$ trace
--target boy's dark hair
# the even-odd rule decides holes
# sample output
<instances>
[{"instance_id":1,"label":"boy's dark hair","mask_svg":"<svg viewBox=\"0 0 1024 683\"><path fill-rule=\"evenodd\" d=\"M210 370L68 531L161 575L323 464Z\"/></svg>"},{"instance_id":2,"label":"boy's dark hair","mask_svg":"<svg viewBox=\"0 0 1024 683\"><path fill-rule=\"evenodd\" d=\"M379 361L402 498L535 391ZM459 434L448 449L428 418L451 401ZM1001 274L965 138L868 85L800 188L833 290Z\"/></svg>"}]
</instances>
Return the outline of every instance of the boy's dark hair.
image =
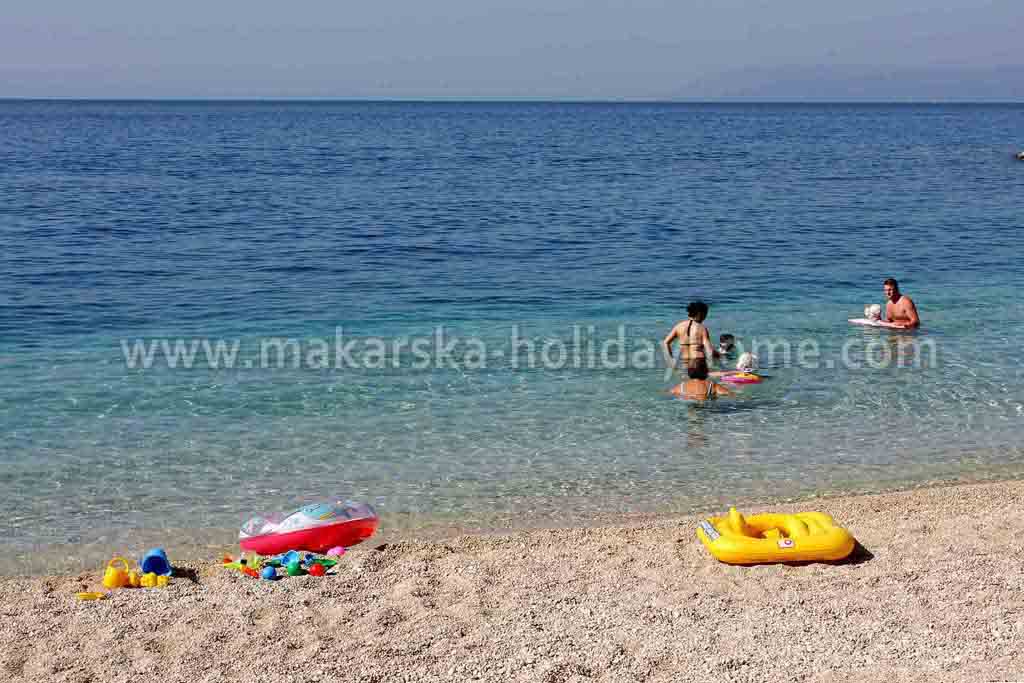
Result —
<instances>
[{"instance_id":1,"label":"boy's dark hair","mask_svg":"<svg viewBox=\"0 0 1024 683\"><path fill-rule=\"evenodd\" d=\"M898 290L899 288L898 282L892 277L886 279L883 283L883 285L891 285L894 289Z\"/></svg>"},{"instance_id":2,"label":"boy's dark hair","mask_svg":"<svg viewBox=\"0 0 1024 683\"><path fill-rule=\"evenodd\" d=\"M687 373L689 378L702 380L707 379L709 372L708 364L705 358L701 357L697 357L690 360L687 366Z\"/></svg>"},{"instance_id":3,"label":"boy's dark hair","mask_svg":"<svg viewBox=\"0 0 1024 683\"><path fill-rule=\"evenodd\" d=\"M720 335L719 342L723 344L728 342L729 343L733 343L735 340L734 334L724 333Z\"/></svg>"},{"instance_id":4,"label":"boy's dark hair","mask_svg":"<svg viewBox=\"0 0 1024 683\"><path fill-rule=\"evenodd\" d=\"M708 305L702 301L694 301L689 304L687 308L688 316L692 318L702 317L700 316L706 317L708 312Z\"/></svg>"}]
</instances>

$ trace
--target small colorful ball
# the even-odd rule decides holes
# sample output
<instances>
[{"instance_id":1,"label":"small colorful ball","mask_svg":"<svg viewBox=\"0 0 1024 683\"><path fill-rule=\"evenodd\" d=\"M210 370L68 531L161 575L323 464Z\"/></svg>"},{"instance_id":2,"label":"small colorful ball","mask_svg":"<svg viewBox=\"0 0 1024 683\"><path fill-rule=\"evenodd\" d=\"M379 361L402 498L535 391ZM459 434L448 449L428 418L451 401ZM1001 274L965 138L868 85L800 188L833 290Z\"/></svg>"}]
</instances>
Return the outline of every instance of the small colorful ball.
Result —
<instances>
[{"instance_id":1,"label":"small colorful ball","mask_svg":"<svg viewBox=\"0 0 1024 683\"><path fill-rule=\"evenodd\" d=\"M268 580L274 580L277 578L277 574L275 568L271 566L267 566L262 569L261 574L261 578Z\"/></svg>"},{"instance_id":2,"label":"small colorful ball","mask_svg":"<svg viewBox=\"0 0 1024 683\"><path fill-rule=\"evenodd\" d=\"M309 574L313 576L320 577L325 575L326 571L325 567L318 563L314 563L309 570Z\"/></svg>"}]
</instances>

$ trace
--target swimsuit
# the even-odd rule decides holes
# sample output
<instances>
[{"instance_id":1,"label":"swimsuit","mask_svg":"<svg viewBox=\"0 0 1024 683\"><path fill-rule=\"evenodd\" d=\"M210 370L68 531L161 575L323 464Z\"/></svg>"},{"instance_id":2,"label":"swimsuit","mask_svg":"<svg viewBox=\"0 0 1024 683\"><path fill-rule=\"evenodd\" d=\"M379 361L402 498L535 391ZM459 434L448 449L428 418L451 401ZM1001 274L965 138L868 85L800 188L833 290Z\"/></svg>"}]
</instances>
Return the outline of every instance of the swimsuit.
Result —
<instances>
[{"instance_id":1,"label":"swimsuit","mask_svg":"<svg viewBox=\"0 0 1024 683\"><path fill-rule=\"evenodd\" d=\"M707 381L707 388L703 397L701 398L688 398L685 387L685 382L681 385L680 390L678 395L685 400L702 402L705 401L713 400L717 399L716 386L709 378Z\"/></svg>"},{"instance_id":2,"label":"swimsuit","mask_svg":"<svg viewBox=\"0 0 1024 683\"><path fill-rule=\"evenodd\" d=\"M691 341L690 331L692 325L695 321L689 319L684 335L686 341L680 341L680 354L682 360L687 361L697 358L705 358L704 348L702 338L695 342ZM687 357L683 347L691 347L696 345L699 354L692 357ZM702 330L704 329L702 323L697 323Z\"/></svg>"}]
</instances>

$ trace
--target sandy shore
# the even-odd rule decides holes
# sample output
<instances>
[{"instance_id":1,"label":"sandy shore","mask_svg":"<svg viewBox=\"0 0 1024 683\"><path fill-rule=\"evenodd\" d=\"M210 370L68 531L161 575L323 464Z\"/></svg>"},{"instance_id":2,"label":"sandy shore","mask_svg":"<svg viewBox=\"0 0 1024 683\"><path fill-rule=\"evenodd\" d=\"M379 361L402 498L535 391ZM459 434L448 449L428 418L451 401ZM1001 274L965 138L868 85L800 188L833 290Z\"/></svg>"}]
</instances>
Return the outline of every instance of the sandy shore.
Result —
<instances>
[{"instance_id":1,"label":"sandy shore","mask_svg":"<svg viewBox=\"0 0 1024 683\"><path fill-rule=\"evenodd\" d=\"M543 681L907 681L1024 679L1024 482L940 487L900 493L821 500L817 506L776 506L772 509L818 508L831 513L854 533L864 548L850 561L837 565L732 567L716 563L694 537L695 518L674 518L627 528L575 529L460 538L445 543L403 544L354 550L345 557L338 576L289 578L275 583L254 580L207 563L178 563L185 574L165 590L121 590L105 601L79 602L71 593L98 587L98 572L74 576L0 580L0 606L6 631L0 662L3 680L56 681Z\"/></svg>"}]
</instances>

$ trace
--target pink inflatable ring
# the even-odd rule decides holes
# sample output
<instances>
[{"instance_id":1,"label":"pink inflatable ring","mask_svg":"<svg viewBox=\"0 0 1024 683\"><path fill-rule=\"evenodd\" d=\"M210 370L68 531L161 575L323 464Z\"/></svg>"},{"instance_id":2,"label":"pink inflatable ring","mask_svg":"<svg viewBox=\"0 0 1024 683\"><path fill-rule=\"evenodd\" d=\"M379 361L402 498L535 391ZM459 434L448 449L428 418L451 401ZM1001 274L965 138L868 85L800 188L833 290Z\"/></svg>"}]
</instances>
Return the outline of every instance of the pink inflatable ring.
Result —
<instances>
[{"instance_id":1,"label":"pink inflatable ring","mask_svg":"<svg viewBox=\"0 0 1024 683\"><path fill-rule=\"evenodd\" d=\"M748 372L735 371L723 374L720 378L723 382L734 384L753 384L760 383L764 380L762 377L756 374Z\"/></svg>"},{"instance_id":2,"label":"pink inflatable ring","mask_svg":"<svg viewBox=\"0 0 1024 683\"><path fill-rule=\"evenodd\" d=\"M242 549L262 555L276 555L291 550L304 551L322 554L328 550L339 546L346 548L364 541L375 533L379 523L379 518L371 506L361 503L337 502L311 504L290 513L254 517L243 525L239 534L239 543Z\"/></svg>"}]
</instances>

